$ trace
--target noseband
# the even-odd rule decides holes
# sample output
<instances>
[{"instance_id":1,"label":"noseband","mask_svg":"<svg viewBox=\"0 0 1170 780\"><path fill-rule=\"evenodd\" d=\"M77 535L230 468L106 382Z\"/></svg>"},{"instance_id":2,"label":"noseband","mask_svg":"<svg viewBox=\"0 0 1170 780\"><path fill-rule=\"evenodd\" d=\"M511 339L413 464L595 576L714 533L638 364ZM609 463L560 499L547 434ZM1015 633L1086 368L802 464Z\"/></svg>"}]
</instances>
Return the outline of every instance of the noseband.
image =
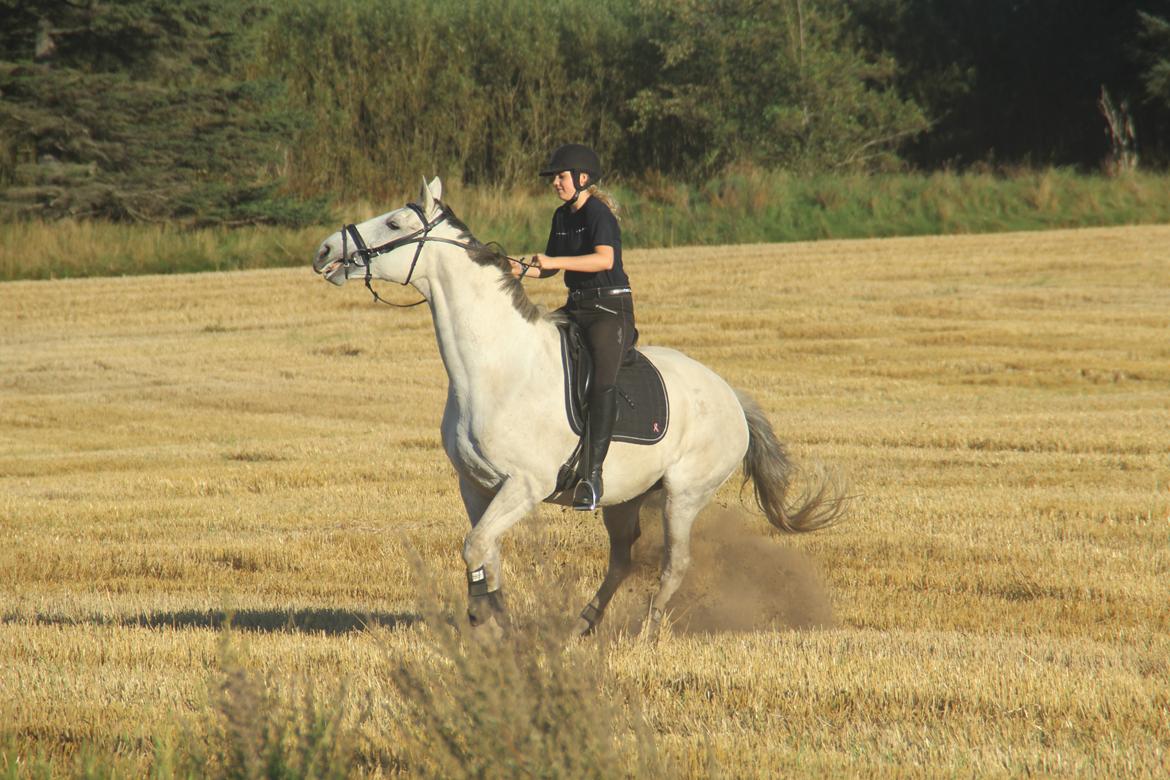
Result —
<instances>
[{"instance_id":1,"label":"noseband","mask_svg":"<svg viewBox=\"0 0 1170 780\"><path fill-rule=\"evenodd\" d=\"M401 285L409 285L425 242L440 242L454 245L469 251L478 248L477 244L440 237L433 237L428 234L436 226L447 220L449 214L444 210L432 221L428 220L422 207L414 203L408 203L407 207L413 210L422 222L422 226L411 234L397 238L373 248L368 247L355 224L345 224L341 231L343 241L342 262L348 279L350 268L364 268L364 283L376 302L400 308L409 308L426 302L426 297L412 304L398 304L382 299L372 287L371 262L373 258L386 254L412 243L417 245L407 276ZM351 239L356 249L351 256L348 250L348 244ZM530 264L519 261L526 274Z\"/></svg>"},{"instance_id":2,"label":"noseband","mask_svg":"<svg viewBox=\"0 0 1170 780\"><path fill-rule=\"evenodd\" d=\"M410 283L424 243L428 241L441 241L467 247L463 242L456 242L449 239L435 238L428 235L431 230L446 219L446 213L441 213L434 221L428 221L422 207L413 203L406 204L419 216L422 227L410 234L372 248L368 247L355 224L345 224L341 231L343 242L342 257L347 279L351 268L364 268L364 279L366 288L370 291L375 301L402 308L412 307L425 302L425 298L411 304L397 304L382 299L372 287L372 277L371 264L372 259L412 243L418 244L406 278L401 284L405 286ZM351 239L355 247L353 254L349 253L348 244Z\"/></svg>"}]
</instances>

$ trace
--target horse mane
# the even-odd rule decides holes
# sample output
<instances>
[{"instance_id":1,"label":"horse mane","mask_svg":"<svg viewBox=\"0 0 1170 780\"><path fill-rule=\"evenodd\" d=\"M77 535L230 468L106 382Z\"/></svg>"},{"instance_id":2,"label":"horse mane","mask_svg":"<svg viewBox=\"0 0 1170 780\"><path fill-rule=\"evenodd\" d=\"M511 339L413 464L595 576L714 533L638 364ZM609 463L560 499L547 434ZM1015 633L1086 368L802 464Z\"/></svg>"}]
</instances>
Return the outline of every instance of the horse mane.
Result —
<instances>
[{"instance_id":1,"label":"horse mane","mask_svg":"<svg viewBox=\"0 0 1170 780\"><path fill-rule=\"evenodd\" d=\"M509 294L513 306L527 322L532 323L543 318L555 322L564 316L555 312L549 313L543 308L532 302L519 279L513 276L509 257L500 245L492 242L486 244L478 240L471 232L467 225L459 219L449 205L439 202L447 222L460 231L459 240L469 243L468 256L480 266L493 266L501 271L500 289Z\"/></svg>"}]
</instances>

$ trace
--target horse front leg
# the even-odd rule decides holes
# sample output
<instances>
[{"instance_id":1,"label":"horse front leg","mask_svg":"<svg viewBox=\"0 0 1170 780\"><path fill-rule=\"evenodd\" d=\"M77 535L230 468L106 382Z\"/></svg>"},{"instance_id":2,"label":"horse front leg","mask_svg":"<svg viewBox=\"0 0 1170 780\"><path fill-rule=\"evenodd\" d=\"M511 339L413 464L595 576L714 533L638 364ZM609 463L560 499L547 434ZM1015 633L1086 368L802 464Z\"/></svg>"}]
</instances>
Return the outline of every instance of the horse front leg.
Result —
<instances>
[{"instance_id":1,"label":"horse front leg","mask_svg":"<svg viewBox=\"0 0 1170 780\"><path fill-rule=\"evenodd\" d=\"M645 495L624 503L603 509L603 516L610 543L609 563L605 577L596 595L586 606L580 616L577 627L577 633L587 635L595 631L611 599L632 570L632 547L640 535L639 514Z\"/></svg>"},{"instance_id":2,"label":"horse front leg","mask_svg":"<svg viewBox=\"0 0 1170 780\"><path fill-rule=\"evenodd\" d=\"M541 501L541 496L532 481L509 476L494 495L484 494L475 486L461 479L461 492L472 526L464 542L463 557L467 568L468 590L468 619L473 628L494 624L497 630L507 626L507 617L502 590L502 571L499 552L499 538L511 527L530 512Z\"/></svg>"}]
</instances>

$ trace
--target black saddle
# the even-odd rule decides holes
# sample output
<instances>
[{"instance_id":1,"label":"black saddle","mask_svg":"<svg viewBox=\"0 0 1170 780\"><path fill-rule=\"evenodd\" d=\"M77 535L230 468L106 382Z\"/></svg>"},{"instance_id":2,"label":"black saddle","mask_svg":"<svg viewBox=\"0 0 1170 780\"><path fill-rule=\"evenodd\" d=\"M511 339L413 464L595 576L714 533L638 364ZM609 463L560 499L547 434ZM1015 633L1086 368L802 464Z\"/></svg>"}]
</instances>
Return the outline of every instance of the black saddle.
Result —
<instances>
[{"instance_id":1,"label":"black saddle","mask_svg":"<svg viewBox=\"0 0 1170 780\"><path fill-rule=\"evenodd\" d=\"M665 436L669 422L669 399L660 374L655 366L641 353L631 348L620 366L617 381L618 398L612 440L645 445L655 444ZM592 376L592 358L585 344L579 327L572 321L557 323L560 330L566 414L571 430L581 438L569 459L561 468L558 477L556 493L571 490L580 477L581 454L585 444L585 407Z\"/></svg>"},{"instance_id":2,"label":"black saddle","mask_svg":"<svg viewBox=\"0 0 1170 780\"><path fill-rule=\"evenodd\" d=\"M612 440L647 445L655 444L664 437L669 423L669 401L664 383L656 367L639 351L630 348L619 370L617 381L618 394L617 409ZM571 321L559 323L562 357L565 379L564 385L566 413L571 429L579 436L584 434L585 408L592 375L592 359L577 325Z\"/></svg>"}]
</instances>

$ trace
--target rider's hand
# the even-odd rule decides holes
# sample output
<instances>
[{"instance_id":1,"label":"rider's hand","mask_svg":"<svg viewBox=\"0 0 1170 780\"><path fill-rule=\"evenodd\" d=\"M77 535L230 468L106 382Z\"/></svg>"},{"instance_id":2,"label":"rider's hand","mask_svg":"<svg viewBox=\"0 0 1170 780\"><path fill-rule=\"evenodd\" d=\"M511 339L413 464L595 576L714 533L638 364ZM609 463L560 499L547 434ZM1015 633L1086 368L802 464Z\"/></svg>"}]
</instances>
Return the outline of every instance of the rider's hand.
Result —
<instances>
[{"instance_id":1,"label":"rider's hand","mask_svg":"<svg viewBox=\"0 0 1170 780\"><path fill-rule=\"evenodd\" d=\"M528 262L528 273L535 271L535 276L540 278L540 272L542 267L541 262L541 255L537 254L529 258ZM525 266L515 260L511 260L511 268L513 276L520 278L524 274Z\"/></svg>"}]
</instances>

